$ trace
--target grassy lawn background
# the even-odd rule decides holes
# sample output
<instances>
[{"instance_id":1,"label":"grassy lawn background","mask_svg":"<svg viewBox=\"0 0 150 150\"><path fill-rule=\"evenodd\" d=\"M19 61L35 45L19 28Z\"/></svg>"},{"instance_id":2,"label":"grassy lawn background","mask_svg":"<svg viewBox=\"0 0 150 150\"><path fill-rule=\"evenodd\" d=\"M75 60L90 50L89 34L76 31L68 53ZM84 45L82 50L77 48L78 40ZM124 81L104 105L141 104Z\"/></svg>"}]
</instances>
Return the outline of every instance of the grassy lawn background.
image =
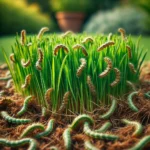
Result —
<instances>
[{"instance_id":1,"label":"grassy lawn background","mask_svg":"<svg viewBox=\"0 0 150 150\"><path fill-rule=\"evenodd\" d=\"M2 49L3 49L7 52L8 56L11 52L11 47L15 41L15 36L9 36L7 37L0 37L0 64L5 62L5 61L4 57L2 53ZM140 42L141 47L144 47L145 50L148 50L148 52L147 56L145 60L149 60L150 62L150 37L142 37L141 41ZM133 40L136 42L138 38L139 37L133 36Z\"/></svg>"}]
</instances>

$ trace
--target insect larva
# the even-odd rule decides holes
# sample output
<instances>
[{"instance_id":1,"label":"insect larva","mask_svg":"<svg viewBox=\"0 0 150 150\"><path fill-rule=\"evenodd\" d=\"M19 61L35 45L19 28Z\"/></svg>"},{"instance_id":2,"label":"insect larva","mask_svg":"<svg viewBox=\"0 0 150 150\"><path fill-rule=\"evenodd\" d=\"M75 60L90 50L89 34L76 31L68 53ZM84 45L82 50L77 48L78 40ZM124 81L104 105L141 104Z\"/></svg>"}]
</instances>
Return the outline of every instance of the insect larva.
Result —
<instances>
[{"instance_id":1,"label":"insect larva","mask_svg":"<svg viewBox=\"0 0 150 150\"><path fill-rule=\"evenodd\" d=\"M45 32L49 31L49 28L48 27L45 27L41 28L41 29L38 34L37 39L40 39L43 35Z\"/></svg>"},{"instance_id":2,"label":"insect larva","mask_svg":"<svg viewBox=\"0 0 150 150\"><path fill-rule=\"evenodd\" d=\"M135 69L134 64L130 63L129 62L129 67L132 73L136 73L137 71Z\"/></svg>"},{"instance_id":3,"label":"insect larva","mask_svg":"<svg viewBox=\"0 0 150 150\"><path fill-rule=\"evenodd\" d=\"M27 111L28 105L28 104L32 98L32 96L29 96L25 98L24 103L21 109L17 114L17 116L21 116Z\"/></svg>"},{"instance_id":4,"label":"insect larva","mask_svg":"<svg viewBox=\"0 0 150 150\"><path fill-rule=\"evenodd\" d=\"M132 57L131 48L129 45L126 45L126 47L128 51L128 57L131 58Z\"/></svg>"},{"instance_id":5,"label":"insect larva","mask_svg":"<svg viewBox=\"0 0 150 150\"><path fill-rule=\"evenodd\" d=\"M115 111L117 107L117 103L116 99L113 99L112 102L110 109L105 113L104 114L100 116L100 118L105 119L107 119L111 117L109 116L113 116L112 115Z\"/></svg>"},{"instance_id":6,"label":"insect larva","mask_svg":"<svg viewBox=\"0 0 150 150\"><path fill-rule=\"evenodd\" d=\"M92 81L91 82L91 77L89 76L87 76L87 83L89 88L92 95L92 96L96 98L97 96L96 89Z\"/></svg>"},{"instance_id":7,"label":"insect larva","mask_svg":"<svg viewBox=\"0 0 150 150\"><path fill-rule=\"evenodd\" d=\"M99 129L95 130L95 132L102 133L107 131L112 125L112 123L108 121L104 123Z\"/></svg>"},{"instance_id":8,"label":"insect larva","mask_svg":"<svg viewBox=\"0 0 150 150\"><path fill-rule=\"evenodd\" d=\"M7 89L11 87L11 83L14 81L11 79L9 80L8 81L5 87Z\"/></svg>"},{"instance_id":9,"label":"insect larva","mask_svg":"<svg viewBox=\"0 0 150 150\"><path fill-rule=\"evenodd\" d=\"M146 92L148 93L144 93L144 96L149 99L150 99L150 91Z\"/></svg>"},{"instance_id":10,"label":"insect larva","mask_svg":"<svg viewBox=\"0 0 150 150\"><path fill-rule=\"evenodd\" d=\"M109 41L103 44L99 47L98 47L97 51L100 51L107 47L108 47L115 44L113 41Z\"/></svg>"},{"instance_id":11,"label":"insect larva","mask_svg":"<svg viewBox=\"0 0 150 150\"><path fill-rule=\"evenodd\" d=\"M9 116L7 112L5 111L1 111L1 115L4 119L10 123L17 124L24 124L32 122L31 121L31 119L22 119L16 118Z\"/></svg>"},{"instance_id":12,"label":"insect larva","mask_svg":"<svg viewBox=\"0 0 150 150\"><path fill-rule=\"evenodd\" d=\"M143 149L146 145L150 143L150 136L149 135L144 137L136 144L136 145L129 149L130 150L143 150Z\"/></svg>"},{"instance_id":13,"label":"insect larva","mask_svg":"<svg viewBox=\"0 0 150 150\"><path fill-rule=\"evenodd\" d=\"M64 130L63 135L64 145L66 150L71 150L72 141L71 138L71 130L72 129L68 128Z\"/></svg>"},{"instance_id":14,"label":"insect larva","mask_svg":"<svg viewBox=\"0 0 150 150\"><path fill-rule=\"evenodd\" d=\"M101 78L107 76L110 72L112 68L112 62L110 58L106 57L104 57L104 60L107 64L107 68L98 76Z\"/></svg>"},{"instance_id":15,"label":"insect larva","mask_svg":"<svg viewBox=\"0 0 150 150\"><path fill-rule=\"evenodd\" d=\"M98 150L98 148L97 148L93 145L92 145L90 141L85 141L84 144L84 146L86 150Z\"/></svg>"},{"instance_id":16,"label":"insect larva","mask_svg":"<svg viewBox=\"0 0 150 150\"><path fill-rule=\"evenodd\" d=\"M119 69L115 68L114 69L116 75L116 79L110 84L112 88L113 87L115 86L120 82L121 78L121 73Z\"/></svg>"},{"instance_id":17,"label":"insect larva","mask_svg":"<svg viewBox=\"0 0 150 150\"><path fill-rule=\"evenodd\" d=\"M26 30L22 30L21 33L21 45L24 45L26 42Z\"/></svg>"},{"instance_id":18,"label":"insect larva","mask_svg":"<svg viewBox=\"0 0 150 150\"><path fill-rule=\"evenodd\" d=\"M109 33L108 37L107 38L108 41L110 41L112 37L112 33Z\"/></svg>"},{"instance_id":19,"label":"insect larva","mask_svg":"<svg viewBox=\"0 0 150 150\"><path fill-rule=\"evenodd\" d=\"M68 31L61 35L62 38L64 38L72 34L75 34L71 31Z\"/></svg>"},{"instance_id":20,"label":"insect larva","mask_svg":"<svg viewBox=\"0 0 150 150\"><path fill-rule=\"evenodd\" d=\"M41 63L42 63L44 56L44 55L41 48L38 48L38 55L39 53L38 62Z\"/></svg>"},{"instance_id":21,"label":"insect larva","mask_svg":"<svg viewBox=\"0 0 150 150\"><path fill-rule=\"evenodd\" d=\"M83 58L80 59L81 64L79 68L77 70L77 74L76 72L77 77L81 76L81 75L83 71L86 66L86 60Z\"/></svg>"},{"instance_id":22,"label":"insect larva","mask_svg":"<svg viewBox=\"0 0 150 150\"><path fill-rule=\"evenodd\" d=\"M94 138L95 139L108 140L113 140L111 141L116 140L118 139L118 136L109 134L99 133L96 132L91 130L89 126L89 124L90 123L86 122L84 124L83 132L90 137Z\"/></svg>"},{"instance_id":23,"label":"insect larva","mask_svg":"<svg viewBox=\"0 0 150 150\"><path fill-rule=\"evenodd\" d=\"M45 130L45 131L42 132L37 134L38 135L34 135L36 136L34 137L38 139L44 136L48 136L48 135L52 133L50 132L52 132L54 128L54 124L55 120L53 119L52 119L48 122L47 127Z\"/></svg>"},{"instance_id":24,"label":"insect larva","mask_svg":"<svg viewBox=\"0 0 150 150\"><path fill-rule=\"evenodd\" d=\"M22 86L22 88L27 88L30 84L31 78L31 74L28 74L25 79L25 82Z\"/></svg>"},{"instance_id":25,"label":"insect larva","mask_svg":"<svg viewBox=\"0 0 150 150\"><path fill-rule=\"evenodd\" d=\"M131 110L136 111L134 112L138 112L138 109L134 104L132 100L134 98L132 97L138 94L138 92L136 91L131 93L130 93L127 99L128 100L128 104Z\"/></svg>"},{"instance_id":26,"label":"insect larva","mask_svg":"<svg viewBox=\"0 0 150 150\"><path fill-rule=\"evenodd\" d=\"M127 84L135 91L136 91L136 87L135 86L132 82L128 81L126 81Z\"/></svg>"},{"instance_id":27,"label":"insect larva","mask_svg":"<svg viewBox=\"0 0 150 150\"><path fill-rule=\"evenodd\" d=\"M86 37L82 42L83 44L90 43L92 44L94 42L93 38L89 37Z\"/></svg>"},{"instance_id":28,"label":"insect larva","mask_svg":"<svg viewBox=\"0 0 150 150\"><path fill-rule=\"evenodd\" d=\"M46 107L42 107L42 116L45 117L47 113L47 111Z\"/></svg>"},{"instance_id":29,"label":"insect larva","mask_svg":"<svg viewBox=\"0 0 150 150\"><path fill-rule=\"evenodd\" d=\"M11 55L10 53L10 57L9 55L11 61L14 63L15 63L15 59L14 54L13 52Z\"/></svg>"},{"instance_id":30,"label":"insect larva","mask_svg":"<svg viewBox=\"0 0 150 150\"><path fill-rule=\"evenodd\" d=\"M68 48L64 45L62 44L57 45L54 49L54 55L56 56L59 50L62 49L67 53L69 52Z\"/></svg>"},{"instance_id":31,"label":"insect larva","mask_svg":"<svg viewBox=\"0 0 150 150\"><path fill-rule=\"evenodd\" d=\"M126 32L123 28L119 28L118 31L119 32L120 32L122 39L125 40L126 38Z\"/></svg>"},{"instance_id":32,"label":"insect larva","mask_svg":"<svg viewBox=\"0 0 150 150\"><path fill-rule=\"evenodd\" d=\"M6 77L0 77L0 81L4 80L8 80L12 78L12 76L10 75Z\"/></svg>"},{"instance_id":33,"label":"insect larva","mask_svg":"<svg viewBox=\"0 0 150 150\"><path fill-rule=\"evenodd\" d=\"M50 109L52 105L51 104L51 94L54 89L53 88L49 88L45 93L45 99L48 103L50 108L48 109Z\"/></svg>"},{"instance_id":34,"label":"insect larva","mask_svg":"<svg viewBox=\"0 0 150 150\"><path fill-rule=\"evenodd\" d=\"M88 54L85 47L79 44L77 44L73 46L73 48L74 50L81 49L83 54L86 56L88 56Z\"/></svg>"},{"instance_id":35,"label":"insect larva","mask_svg":"<svg viewBox=\"0 0 150 150\"><path fill-rule=\"evenodd\" d=\"M81 126L81 122L83 124L85 122L89 122L92 126L94 124L94 120L88 115L84 114L77 116L73 121L69 127L73 130L75 130L80 124Z\"/></svg>"},{"instance_id":36,"label":"insect larva","mask_svg":"<svg viewBox=\"0 0 150 150\"><path fill-rule=\"evenodd\" d=\"M4 139L0 138L0 146L1 144L8 147L16 147L24 145L29 143L30 145L28 149L26 150L36 150L37 148L37 144L36 140L35 140L31 138L26 138L19 140L12 140Z\"/></svg>"},{"instance_id":37,"label":"insect larva","mask_svg":"<svg viewBox=\"0 0 150 150\"><path fill-rule=\"evenodd\" d=\"M22 58L21 63L23 67L28 67L30 64L31 63L30 60L28 60L25 62L24 58L23 60Z\"/></svg>"},{"instance_id":38,"label":"insect larva","mask_svg":"<svg viewBox=\"0 0 150 150\"><path fill-rule=\"evenodd\" d=\"M26 137L27 135L36 129L38 129L44 131L44 125L40 123L34 123L30 125L26 128L25 128L23 132L20 136L20 138Z\"/></svg>"},{"instance_id":39,"label":"insect larva","mask_svg":"<svg viewBox=\"0 0 150 150\"><path fill-rule=\"evenodd\" d=\"M42 70L42 68L39 61L37 61L35 67L36 65L37 70L40 70L38 71Z\"/></svg>"},{"instance_id":40,"label":"insect larva","mask_svg":"<svg viewBox=\"0 0 150 150\"><path fill-rule=\"evenodd\" d=\"M122 122L128 125L133 125L135 128L135 130L133 134L132 135L133 137L137 137L141 135L143 131L143 127L139 122L127 120L128 119L122 119Z\"/></svg>"}]
</instances>

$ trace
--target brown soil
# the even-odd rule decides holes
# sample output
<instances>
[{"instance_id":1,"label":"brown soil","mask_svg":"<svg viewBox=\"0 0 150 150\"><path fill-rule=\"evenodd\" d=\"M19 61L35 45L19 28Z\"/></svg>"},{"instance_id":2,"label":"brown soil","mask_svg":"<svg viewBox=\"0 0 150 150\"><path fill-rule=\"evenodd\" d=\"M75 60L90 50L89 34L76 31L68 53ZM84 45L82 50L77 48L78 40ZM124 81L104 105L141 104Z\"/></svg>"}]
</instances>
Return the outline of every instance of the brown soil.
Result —
<instances>
[{"instance_id":1,"label":"brown soil","mask_svg":"<svg viewBox=\"0 0 150 150\"><path fill-rule=\"evenodd\" d=\"M137 143L140 139L146 135L150 135L150 100L145 98L143 93L150 91L150 62L143 65L141 72L140 80L141 82L138 87L139 92L138 96L135 97L134 101L135 105L139 108L139 112L136 113L129 109L128 105L125 100L127 96L126 94L123 99L118 99L118 109L110 119L109 119L114 126L108 131L106 133L114 134L119 136L119 140L113 142L109 141L97 140L90 138L83 133L83 129L82 127L76 131L72 131L72 150L84 150L84 140L88 139L98 148L101 150L126 150L130 148ZM56 146L60 150L64 150L64 143L62 138L62 134L64 130L71 122L75 115L72 115L72 119L68 120L68 116L62 115L61 119L56 118L55 129L52 134L46 137L41 138L38 142L38 150L49 150L51 146ZM8 112L11 116L15 116L20 109L23 103L24 97L16 92L13 85L7 89L5 88L7 81L0 81L0 91L4 91L3 95L0 95L0 111L4 110ZM5 138L13 140L19 139L18 138L22 132L29 124L23 125L15 125L8 123L0 116L0 138ZM33 122L40 122L46 125L48 121L51 118L48 114L45 118L41 116L41 111L39 106L35 105L34 101L29 104L29 111L22 118L29 118L33 120ZM132 134L134 131L134 126L126 126L120 122L124 118L136 121L138 121L143 124L144 128L143 134L139 137L133 137ZM95 121L95 125L90 128L96 129L100 127L106 120L99 119L99 115L108 110L108 107L104 108L100 107L100 108L92 112L85 112L93 117ZM8 68L3 64L0 68L0 77L5 77L8 72ZM0 146L0 150L14 150L14 148L4 147ZM146 150L150 150L150 143L143 149ZM37 130L28 136L32 137L35 133L40 131ZM28 149L25 146L17 149L22 150Z\"/></svg>"}]
</instances>

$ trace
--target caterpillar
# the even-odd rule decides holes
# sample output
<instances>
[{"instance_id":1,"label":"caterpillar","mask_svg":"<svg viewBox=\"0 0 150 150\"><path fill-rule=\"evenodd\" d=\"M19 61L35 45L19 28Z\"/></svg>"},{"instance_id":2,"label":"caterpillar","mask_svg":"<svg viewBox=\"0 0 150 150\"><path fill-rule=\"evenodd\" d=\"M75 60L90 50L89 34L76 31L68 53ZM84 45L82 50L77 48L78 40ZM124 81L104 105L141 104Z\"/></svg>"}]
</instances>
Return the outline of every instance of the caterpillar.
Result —
<instances>
[{"instance_id":1,"label":"caterpillar","mask_svg":"<svg viewBox=\"0 0 150 150\"><path fill-rule=\"evenodd\" d=\"M30 43L27 44L27 47L33 46L32 45L31 41Z\"/></svg>"},{"instance_id":2,"label":"caterpillar","mask_svg":"<svg viewBox=\"0 0 150 150\"><path fill-rule=\"evenodd\" d=\"M91 77L89 76L87 76L87 83L89 88L92 95L92 96L96 98L97 96L96 89L92 81L91 82Z\"/></svg>"},{"instance_id":3,"label":"caterpillar","mask_svg":"<svg viewBox=\"0 0 150 150\"><path fill-rule=\"evenodd\" d=\"M34 135L36 136L34 137L38 139L44 136L48 136L48 135L52 133L50 132L52 132L54 128L54 124L55 120L53 119L52 119L48 122L47 127L45 130L45 131L42 132L37 134L38 135Z\"/></svg>"},{"instance_id":4,"label":"caterpillar","mask_svg":"<svg viewBox=\"0 0 150 150\"><path fill-rule=\"evenodd\" d=\"M79 68L78 67L76 75L77 77L81 76L81 75L83 71L86 66L86 60L83 58L80 59L81 64Z\"/></svg>"},{"instance_id":5,"label":"caterpillar","mask_svg":"<svg viewBox=\"0 0 150 150\"><path fill-rule=\"evenodd\" d=\"M102 133L107 131L112 125L112 123L108 121L104 123L99 129L95 130L95 132Z\"/></svg>"},{"instance_id":6,"label":"caterpillar","mask_svg":"<svg viewBox=\"0 0 150 150\"><path fill-rule=\"evenodd\" d=\"M136 91L136 88L134 84L130 81L126 81L127 84L135 91Z\"/></svg>"},{"instance_id":7,"label":"caterpillar","mask_svg":"<svg viewBox=\"0 0 150 150\"><path fill-rule=\"evenodd\" d=\"M28 74L25 79L25 82L22 86L22 88L26 88L30 85L31 79L31 74Z\"/></svg>"},{"instance_id":8,"label":"caterpillar","mask_svg":"<svg viewBox=\"0 0 150 150\"><path fill-rule=\"evenodd\" d=\"M4 80L8 80L12 78L12 76L10 75L6 77L0 77L0 81Z\"/></svg>"},{"instance_id":9,"label":"caterpillar","mask_svg":"<svg viewBox=\"0 0 150 150\"><path fill-rule=\"evenodd\" d=\"M51 104L51 94L54 89L53 88L49 88L45 93L45 100L49 103L49 107L53 106Z\"/></svg>"},{"instance_id":10,"label":"caterpillar","mask_svg":"<svg viewBox=\"0 0 150 150\"><path fill-rule=\"evenodd\" d=\"M37 39L40 39L43 35L45 32L49 31L49 28L48 27L45 27L41 28L41 29L38 34Z\"/></svg>"},{"instance_id":11,"label":"caterpillar","mask_svg":"<svg viewBox=\"0 0 150 150\"><path fill-rule=\"evenodd\" d=\"M50 149L51 150L57 150L59 149L55 146L51 146Z\"/></svg>"},{"instance_id":12,"label":"caterpillar","mask_svg":"<svg viewBox=\"0 0 150 150\"><path fill-rule=\"evenodd\" d=\"M26 30L22 30L21 33L21 45L24 45L26 42Z\"/></svg>"},{"instance_id":13,"label":"caterpillar","mask_svg":"<svg viewBox=\"0 0 150 150\"><path fill-rule=\"evenodd\" d=\"M64 94L62 103L58 111L59 114L63 113L63 112L65 109L68 103L69 98L70 96L70 92L69 91Z\"/></svg>"},{"instance_id":14,"label":"caterpillar","mask_svg":"<svg viewBox=\"0 0 150 150\"><path fill-rule=\"evenodd\" d=\"M144 96L149 99L150 99L150 91L146 92L148 93L144 93Z\"/></svg>"},{"instance_id":15,"label":"caterpillar","mask_svg":"<svg viewBox=\"0 0 150 150\"><path fill-rule=\"evenodd\" d=\"M136 107L132 101L133 96L138 94L138 92L136 91L131 93L130 93L127 99L128 100L128 104L131 110L136 111L134 112L138 112L138 108Z\"/></svg>"},{"instance_id":16,"label":"caterpillar","mask_svg":"<svg viewBox=\"0 0 150 150\"><path fill-rule=\"evenodd\" d=\"M126 32L123 28L119 28L118 31L119 32L120 32L122 39L125 40L126 38Z\"/></svg>"},{"instance_id":17,"label":"caterpillar","mask_svg":"<svg viewBox=\"0 0 150 150\"><path fill-rule=\"evenodd\" d=\"M20 136L20 138L26 137L27 135L36 129L40 129L40 130L44 131L44 125L40 123L34 123L30 125L26 128L24 130Z\"/></svg>"},{"instance_id":18,"label":"caterpillar","mask_svg":"<svg viewBox=\"0 0 150 150\"><path fill-rule=\"evenodd\" d=\"M128 51L128 56L131 60L132 55L131 51L131 47L128 45L126 45L126 47Z\"/></svg>"},{"instance_id":19,"label":"caterpillar","mask_svg":"<svg viewBox=\"0 0 150 150\"><path fill-rule=\"evenodd\" d=\"M64 45L62 44L57 45L54 49L54 55L56 56L59 50L62 49L67 53L69 52L68 48Z\"/></svg>"},{"instance_id":20,"label":"caterpillar","mask_svg":"<svg viewBox=\"0 0 150 150\"><path fill-rule=\"evenodd\" d=\"M20 119L12 117L9 115L8 114L6 111L1 111L1 115L3 119L4 118L7 122L15 124L24 124L32 122L31 121L31 119Z\"/></svg>"},{"instance_id":21,"label":"caterpillar","mask_svg":"<svg viewBox=\"0 0 150 150\"><path fill-rule=\"evenodd\" d=\"M13 52L12 55L11 53L9 57L12 62L15 63L15 59L14 54Z\"/></svg>"},{"instance_id":22,"label":"caterpillar","mask_svg":"<svg viewBox=\"0 0 150 150\"><path fill-rule=\"evenodd\" d=\"M24 59L23 60L22 58L21 63L23 67L28 67L30 65L31 61L29 59L26 63Z\"/></svg>"},{"instance_id":23,"label":"caterpillar","mask_svg":"<svg viewBox=\"0 0 150 150\"><path fill-rule=\"evenodd\" d=\"M108 41L110 41L112 37L112 33L109 33L108 37L107 38Z\"/></svg>"},{"instance_id":24,"label":"caterpillar","mask_svg":"<svg viewBox=\"0 0 150 150\"><path fill-rule=\"evenodd\" d=\"M129 62L129 67L132 73L136 73L137 71L135 69L134 64L130 63Z\"/></svg>"},{"instance_id":25,"label":"caterpillar","mask_svg":"<svg viewBox=\"0 0 150 150\"><path fill-rule=\"evenodd\" d=\"M143 137L136 145L129 149L130 150L143 150L143 149L146 145L150 143L150 135Z\"/></svg>"},{"instance_id":26,"label":"caterpillar","mask_svg":"<svg viewBox=\"0 0 150 150\"><path fill-rule=\"evenodd\" d=\"M99 47L98 47L97 51L100 51L107 47L114 45L116 43L113 41L109 41L103 44Z\"/></svg>"},{"instance_id":27,"label":"caterpillar","mask_svg":"<svg viewBox=\"0 0 150 150\"><path fill-rule=\"evenodd\" d=\"M69 127L73 130L75 130L80 124L81 126L81 122L83 125L83 121L84 123L85 121L90 123L92 126L94 124L94 120L88 115L84 114L77 116L73 121Z\"/></svg>"},{"instance_id":28,"label":"caterpillar","mask_svg":"<svg viewBox=\"0 0 150 150\"><path fill-rule=\"evenodd\" d=\"M3 145L9 147L16 147L24 145L29 143L30 144L28 150L36 150L37 148L37 144L36 140L35 140L31 138L26 138L18 140L11 140L0 138L0 145Z\"/></svg>"},{"instance_id":29,"label":"caterpillar","mask_svg":"<svg viewBox=\"0 0 150 150\"><path fill-rule=\"evenodd\" d=\"M35 67L36 65L37 70L40 70L38 71L42 70L42 68L39 61L37 61Z\"/></svg>"},{"instance_id":30,"label":"caterpillar","mask_svg":"<svg viewBox=\"0 0 150 150\"><path fill-rule=\"evenodd\" d=\"M112 68L112 62L110 58L106 57L104 57L104 60L107 64L107 68L100 74L99 75L100 78L107 76L110 72Z\"/></svg>"},{"instance_id":31,"label":"caterpillar","mask_svg":"<svg viewBox=\"0 0 150 150\"><path fill-rule=\"evenodd\" d=\"M93 145L92 145L90 141L85 141L84 144L85 149L88 150L100 150L97 148Z\"/></svg>"},{"instance_id":32,"label":"caterpillar","mask_svg":"<svg viewBox=\"0 0 150 150\"><path fill-rule=\"evenodd\" d=\"M105 113L104 114L100 116L100 118L105 119L107 119L111 117L109 116L113 116L112 115L115 111L117 107L117 103L116 99L113 99L112 102L110 109Z\"/></svg>"},{"instance_id":33,"label":"caterpillar","mask_svg":"<svg viewBox=\"0 0 150 150\"><path fill-rule=\"evenodd\" d=\"M89 37L86 37L82 42L83 44L90 43L92 44L94 42L93 38Z\"/></svg>"},{"instance_id":34,"label":"caterpillar","mask_svg":"<svg viewBox=\"0 0 150 150\"><path fill-rule=\"evenodd\" d=\"M63 135L64 145L66 150L71 150L72 141L71 138L71 130L72 129L68 128L64 130Z\"/></svg>"},{"instance_id":35,"label":"caterpillar","mask_svg":"<svg viewBox=\"0 0 150 150\"><path fill-rule=\"evenodd\" d=\"M47 113L47 111L46 107L42 107L42 116L45 117Z\"/></svg>"},{"instance_id":36,"label":"caterpillar","mask_svg":"<svg viewBox=\"0 0 150 150\"><path fill-rule=\"evenodd\" d=\"M82 49L82 53L86 56L88 56L88 54L85 47L79 44L77 44L73 46L74 51L75 50L80 49Z\"/></svg>"},{"instance_id":37,"label":"caterpillar","mask_svg":"<svg viewBox=\"0 0 150 150\"><path fill-rule=\"evenodd\" d=\"M112 87L116 86L120 81L121 79L121 73L119 69L115 68L114 69L116 75L116 79L109 85Z\"/></svg>"},{"instance_id":38,"label":"caterpillar","mask_svg":"<svg viewBox=\"0 0 150 150\"><path fill-rule=\"evenodd\" d=\"M27 110L29 101L33 98L33 96L29 96L25 98L23 106L19 112L18 111L17 116L22 116Z\"/></svg>"},{"instance_id":39,"label":"caterpillar","mask_svg":"<svg viewBox=\"0 0 150 150\"><path fill-rule=\"evenodd\" d=\"M72 34L75 34L71 31L68 31L61 35L62 38L64 38Z\"/></svg>"},{"instance_id":40,"label":"caterpillar","mask_svg":"<svg viewBox=\"0 0 150 150\"><path fill-rule=\"evenodd\" d=\"M133 134L132 135L133 137L137 137L141 135L143 131L143 127L139 122L127 120L128 119L122 119L122 122L128 125L134 125L135 126L135 130Z\"/></svg>"},{"instance_id":41,"label":"caterpillar","mask_svg":"<svg viewBox=\"0 0 150 150\"><path fill-rule=\"evenodd\" d=\"M11 87L11 83L14 81L11 79L9 80L8 81L5 87L7 89Z\"/></svg>"},{"instance_id":42,"label":"caterpillar","mask_svg":"<svg viewBox=\"0 0 150 150\"><path fill-rule=\"evenodd\" d=\"M109 134L99 133L96 132L91 130L89 126L89 124L90 123L86 122L84 124L83 132L90 137L94 138L94 139L109 140L113 141L118 139L118 136Z\"/></svg>"},{"instance_id":43,"label":"caterpillar","mask_svg":"<svg viewBox=\"0 0 150 150\"><path fill-rule=\"evenodd\" d=\"M44 56L44 55L41 48L38 48L39 57L38 58L38 62L41 63L42 63Z\"/></svg>"}]
</instances>

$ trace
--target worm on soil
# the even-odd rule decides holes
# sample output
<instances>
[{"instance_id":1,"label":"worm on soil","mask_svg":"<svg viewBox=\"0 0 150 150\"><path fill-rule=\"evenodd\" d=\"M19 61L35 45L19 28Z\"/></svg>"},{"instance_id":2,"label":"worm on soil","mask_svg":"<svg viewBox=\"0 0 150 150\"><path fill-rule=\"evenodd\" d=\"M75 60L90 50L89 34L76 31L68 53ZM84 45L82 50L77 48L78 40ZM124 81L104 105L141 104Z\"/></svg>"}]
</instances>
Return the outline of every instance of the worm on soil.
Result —
<instances>
[{"instance_id":1,"label":"worm on soil","mask_svg":"<svg viewBox=\"0 0 150 150\"><path fill-rule=\"evenodd\" d=\"M93 146L91 142L87 140L87 141L84 142L84 146L86 150L100 150L94 146L94 144Z\"/></svg>"},{"instance_id":2,"label":"worm on soil","mask_svg":"<svg viewBox=\"0 0 150 150\"><path fill-rule=\"evenodd\" d=\"M65 150L71 150L72 145L71 134L71 130L72 129L68 128L64 130L63 134L63 138L64 142Z\"/></svg>"},{"instance_id":3,"label":"worm on soil","mask_svg":"<svg viewBox=\"0 0 150 150\"><path fill-rule=\"evenodd\" d=\"M108 121L104 123L99 129L95 130L95 131L99 133L103 133L107 131L112 125L112 123Z\"/></svg>"}]
</instances>

